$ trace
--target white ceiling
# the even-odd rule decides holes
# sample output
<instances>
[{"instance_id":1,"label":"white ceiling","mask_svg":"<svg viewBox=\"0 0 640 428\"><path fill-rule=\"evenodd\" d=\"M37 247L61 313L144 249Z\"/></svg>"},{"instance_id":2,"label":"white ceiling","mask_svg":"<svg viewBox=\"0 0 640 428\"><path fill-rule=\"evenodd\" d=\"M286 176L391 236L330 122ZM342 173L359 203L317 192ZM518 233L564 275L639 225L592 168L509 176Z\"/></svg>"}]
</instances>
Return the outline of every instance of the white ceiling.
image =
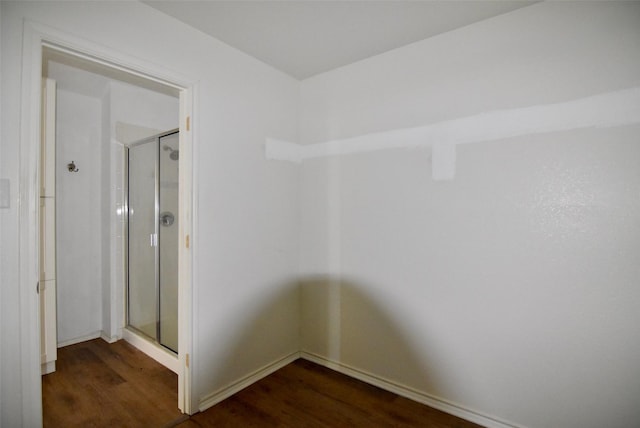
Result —
<instances>
[{"instance_id":1,"label":"white ceiling","mask_svg":"<svg viewBox=\"0 0 640 428\"><path fill-rule=\"evenodd\" d=\"M338 1L311 1L307 0L289 1L205 1L171 0L167 1L147 0L146 4L214 37L298 79L302 79L388 51L392 49L529 5L536 1L488 0L407 1L401 0L373 1L348 0Z\"/></svg>"}]
</instances>

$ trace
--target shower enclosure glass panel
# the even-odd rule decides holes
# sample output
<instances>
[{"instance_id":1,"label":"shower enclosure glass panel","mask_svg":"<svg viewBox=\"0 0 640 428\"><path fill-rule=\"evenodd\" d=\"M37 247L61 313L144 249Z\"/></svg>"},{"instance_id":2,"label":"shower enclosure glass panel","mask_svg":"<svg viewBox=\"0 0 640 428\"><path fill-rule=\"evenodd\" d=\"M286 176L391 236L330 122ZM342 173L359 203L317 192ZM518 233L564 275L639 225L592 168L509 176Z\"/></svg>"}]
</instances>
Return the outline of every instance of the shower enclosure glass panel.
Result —
<instances>
[{"instance_id":1,"label":"shower enclosure glass panel","mask_svg":"<svg viewBox=\"0 0 640 428\"><path fill-rule=\"evenodd\" d=\"M129 214L128 233L128 324L152 338L157 339L156 314L157 310L156 263L156 185L157 179L156 175L158 154L157 139L150 141L129 148L129 174L128 179L129 189L128 196Z\"/></svg>"},{"instance_id":2,"label":"shower enclosure glass panel","mask_svg":"<svg viewBox=\"0 0 640 428\"><path fill-rule=\"evenodd\" d=\"M159 231L159 265L160 271L159 281L160 285L159 290L160 343L165 346L175 351L178 349L178 246L179 239L178 230L178 159L179 154L178 147L178 132L160 138L160 176L159 199L160 204Z\"/></svg>"},{"instance_id":3,"label":"shower enclosure glass panel","mask_svg":"<svg viewBox=\"0 0 640 428\"><path fill-rule=\"evenodd\" d=\"M151 138L130 145L128 151L128 267L127 320L128 326L132 327L172 351L178 351L178 199L178 132L175 131Z\"/></svg>"}]
</instances>

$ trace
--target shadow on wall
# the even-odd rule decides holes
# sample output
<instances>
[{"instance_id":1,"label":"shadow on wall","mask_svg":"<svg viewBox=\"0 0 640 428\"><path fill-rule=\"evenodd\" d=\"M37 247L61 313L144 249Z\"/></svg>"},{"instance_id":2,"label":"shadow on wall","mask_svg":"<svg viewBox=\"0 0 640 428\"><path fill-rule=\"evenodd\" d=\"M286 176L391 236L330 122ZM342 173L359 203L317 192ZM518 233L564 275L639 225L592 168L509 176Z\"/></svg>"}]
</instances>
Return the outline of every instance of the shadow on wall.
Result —
<instances>
[{"instance_id":1,"label":"shadow on wall","mask_svg":"<svg viewBox=\"0 0 640 428\"><path fill-rule=\"evenodd\" d=\"M226 314L226 319L235 320L242 319L241 323L211 326L206 332L210 337L208 342L215 345L201 362L204 370L211 377L202 380L201 393L208 394L213 386L216 391L202 399L206 401L212 399L219 401L219 394L224 394L226 390L254 372L299 351L299 289L296 283L291 282L280 285L267 285L261 290L241 297L235 302L227 302L225 307L221 307L218 311Z\"/></svg>"},{"instance_id":2,"label":"shadow on wall","mask_svg":"<svg viewBox=\"0 0 640 428\"><path fill-rule=\"evenodd\" d=\"M443 360L436 349L426 355L421 355L412 343L410 338L383 303L371 295L365 285L328 276L314 276L280 287L278 291L267 296L255 296L252 301L260 301L252 309L244 308L243 312L251 314L243 325L234 332L228 330L229 345L218 353L218 362L209 361L205 364L215 364L214 382L220 389L213 395L224 394L225 389L248 375L247 371L256 370L298 351L313 359L336 363L383 380L436 395L444 394L436 365ZM427 333L420 332L420 337L413 340L428 341ZM430 360L433 356L434 365Z\"/></svg>"},{"instance_id":3,"label":"shadow on wall","mask_svg":"<svg viewBox=\"0 0 640 428\"><path fill-rule=\"evenodd\" d=\"M374 287L353 280L328 276L316 276L300 281L301 317L301 351L324 359L396 384L437 394L441 390L442 380L438 376L435 363L443 359L437 355L438 349L431 349L427 356L416 348L416 341L429 342L428 332L421 331L419 337L412 337L391 310L391 305L376 294Z\"/></svg>"}]
</instances>

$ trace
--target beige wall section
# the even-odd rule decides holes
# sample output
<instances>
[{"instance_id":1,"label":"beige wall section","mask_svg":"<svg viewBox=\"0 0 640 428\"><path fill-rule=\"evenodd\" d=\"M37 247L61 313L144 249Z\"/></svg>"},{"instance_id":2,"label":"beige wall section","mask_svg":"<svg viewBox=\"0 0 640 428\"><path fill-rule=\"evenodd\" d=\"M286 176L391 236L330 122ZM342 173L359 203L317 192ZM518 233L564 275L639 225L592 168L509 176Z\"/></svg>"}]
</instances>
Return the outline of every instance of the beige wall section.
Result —
<instances>
[{"instance_id":1,"label":"beige wall section","mask_svg":"<svg viewBox=\"0 0 640 428\"><path fill-rule=\"evenodd\" d=\"M637 322L640 240L640 147L637 140L639 125L625 127L549 133L457 147L456 177L451 181L432 181L430 149L391 150L304 161L301 168L301 273L309 282L302 287L302 349L512 424L529 427L633 427L640 421L640 381L640 326ZM543 2L302 81L301 137L306 144L437 122L485 112L557 102L634 87L640 83L640 3Z\"/></svg>"}]
</instances>

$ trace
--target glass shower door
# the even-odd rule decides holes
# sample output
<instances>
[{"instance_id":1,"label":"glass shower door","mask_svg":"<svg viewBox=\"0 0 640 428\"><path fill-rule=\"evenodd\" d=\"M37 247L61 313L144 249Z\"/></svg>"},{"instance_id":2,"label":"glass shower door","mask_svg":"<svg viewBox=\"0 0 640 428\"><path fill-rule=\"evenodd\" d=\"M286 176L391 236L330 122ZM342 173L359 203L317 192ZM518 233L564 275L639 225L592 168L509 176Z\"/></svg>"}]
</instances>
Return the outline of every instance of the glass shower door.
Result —
<instances>
[{"instance_id":1,"label":"glass shower door","mask_svg":"<svg viewBox=\"0 0 640 428\"><path fill-rule=\"evenodd\" d=\"M179 231L178 227L179 187L178 183L179 135L176 130L162 135L149 138L130 145L128 149L128 243L127 320L128 326L132 327L171 351L178 352L178 251Z\"/></svg>"},{"instance_id":2,"label":"glass shower door","mask_svg":"<svg viewBox=\"0 0 640 428\"><path fill-rule=\"evenodd\" d=\"M178 225L178 207L179 203L178 194L178 185L179 135L177 132L160 138L160 157L159 170L160 174L159 187L159 240L160 244L159 251L159 315L160 325L158 342L177 353L178 347L178 246L179 242Z\"/></svg>"},{"instance_id":3,"label":"glass shower door","mask_svg":"<svg viewBox=\"0 0 640 428\"><path fill-rule=\"evenodd\" d=\"M143 141L129 148L128 173L128 282L127 308L128 324L151 338L158 340L158 322L157 315L158 309L157 264L158 226L157 185L158 159L159 155L157 137L147 141Z\"/></svg>"}]
</instances>

